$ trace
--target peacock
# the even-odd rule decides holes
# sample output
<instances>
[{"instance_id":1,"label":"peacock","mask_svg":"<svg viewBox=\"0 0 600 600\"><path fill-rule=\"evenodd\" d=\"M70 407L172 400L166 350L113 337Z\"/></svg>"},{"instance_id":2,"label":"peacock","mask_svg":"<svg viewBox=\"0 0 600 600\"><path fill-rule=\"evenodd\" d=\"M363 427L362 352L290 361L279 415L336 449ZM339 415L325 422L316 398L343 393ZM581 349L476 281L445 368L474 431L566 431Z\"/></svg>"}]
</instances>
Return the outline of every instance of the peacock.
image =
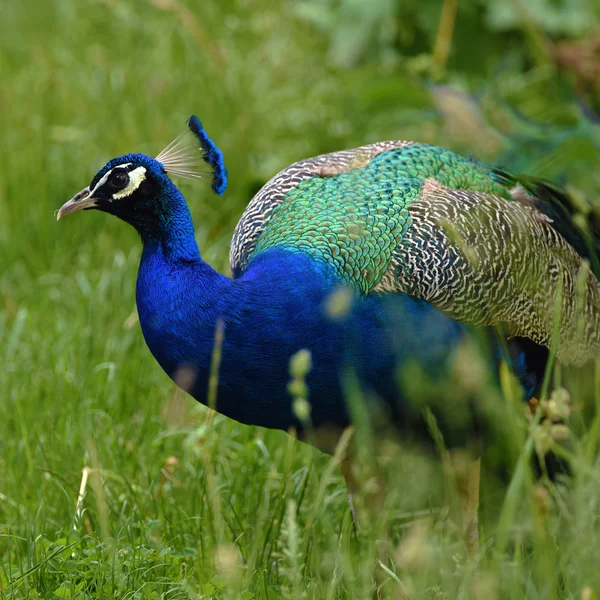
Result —
<instances>
[{"instance_id":1,"label":"peacock","mask_svg":"<svg viewBox=\"0 0 600 600\"><path fill-rule=\"evenodd\" d=\"M531 397L542 379L551 345L562 363L582 365L600 352L600 267L596 257L598 230L581 230L572 219L575 208L567 196L550 183L513 174L435 146L409 141L385 141L295 162L268 181L250 201L235 229L230 252L231 278L215 271L201 258L188 205L170 177L208 178L216 195L224 194L229 179L222 154L194 115L184 132L155 157L130 153L110 160L84 189L61 207L56 218L81 210L94 209L113 214L137 229L143 245L135 292L142 334L153 356L168 375L198 401L241 423L295 432L306 439L309 428L320 449L332 453L337 440L352 423L352 411L347 399L350 380L360 388L364 402L401 436L431 439L423 408L429 401L447 445L461 448L483 431L475 393L461 404L416 396L411 381L414 368L429 381L443 381L454 372L454 362L474 330L484 332L493 370L503 361L511 367L526 397ZM290 389L290 363L301 351L311 358L303 374L309 410L301 415ZM471 502L465 525L475 537L477 501ZM469 476L477 488L478 470Z\"/></svg>"}]
</instances>

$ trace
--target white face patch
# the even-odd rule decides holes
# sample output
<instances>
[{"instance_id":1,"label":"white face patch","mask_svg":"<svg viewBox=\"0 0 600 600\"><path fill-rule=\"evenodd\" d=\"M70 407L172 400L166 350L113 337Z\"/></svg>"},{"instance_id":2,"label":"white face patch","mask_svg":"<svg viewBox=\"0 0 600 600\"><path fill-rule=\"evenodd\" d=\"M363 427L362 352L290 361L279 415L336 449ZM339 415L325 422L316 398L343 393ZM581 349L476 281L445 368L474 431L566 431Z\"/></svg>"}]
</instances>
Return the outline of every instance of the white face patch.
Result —
<instances>
[{"instance_id":1,"label":"white face patch","mask_svg":"<svg viewBox=\"0 0 600 600\"><path fill-rule=\"evenodd\" d=\"M108 178L114 169L111 169L105 173L92 190L90 190L90 197L93 197L95 191L105 184L107 182ZM114 168L120 168L129 166L132 163L125 163Z\"/></svg>"},{"instance_id":2,"label":"white face patch","mask_svg":"<svg viewBox=\"0 0 600 600\"><path fill-rule=\"evenodd\" d=\"M141 166L133 170L128 173L130 180L128 186L122 190L113 194L112 199L119 199L124 198L132 194L141 184L145 180L146 176L146 168Z\"/></svg>"}]
</instances>

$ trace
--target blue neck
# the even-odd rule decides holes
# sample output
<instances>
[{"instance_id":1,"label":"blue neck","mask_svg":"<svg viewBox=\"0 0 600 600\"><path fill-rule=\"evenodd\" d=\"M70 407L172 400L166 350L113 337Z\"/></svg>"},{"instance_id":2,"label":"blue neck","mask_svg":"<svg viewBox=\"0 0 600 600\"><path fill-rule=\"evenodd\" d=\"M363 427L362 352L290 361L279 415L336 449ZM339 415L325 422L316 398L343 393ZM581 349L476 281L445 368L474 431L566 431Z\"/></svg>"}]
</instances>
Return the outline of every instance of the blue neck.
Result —
<instances>
[{"instance_id":1,"label":"blue neck","mask_svg":"<svg viewBox=\"0 0 600 600\"><path fill-rule=\"evenodd\" d=\"M159 201L161 207L159 217L150 223L138 218L133 224L141 235L143 248L136 288L136 300L143 333L150 350L167 373L173 378L178 367L194 361L195 357L188 356L190 348L194 348L194 341L189 339L175 341L184 336L190 321L194 323L196 333L207 340L213 335L214 328L224 309L222 302L227 295L226 289L231 281L218 273L202 260L194 234L194 227L188 206L179 190L172 184L165 189Z\"/></svg>"},{"instance_id":2,"label":"blue neck","mask_svg":"<svg viewBox=\"0 0 600 600\"><path fill-rule=\"evenodd\" d=\"M189 209L182 194L170 181L155 205L158 207L158 215L135 215L131 222L140 234L144 247L144 254L159 252L171 261L193 261L200 260L200 254L194 234L194 227Z\"/></svg>"}]
</instances>

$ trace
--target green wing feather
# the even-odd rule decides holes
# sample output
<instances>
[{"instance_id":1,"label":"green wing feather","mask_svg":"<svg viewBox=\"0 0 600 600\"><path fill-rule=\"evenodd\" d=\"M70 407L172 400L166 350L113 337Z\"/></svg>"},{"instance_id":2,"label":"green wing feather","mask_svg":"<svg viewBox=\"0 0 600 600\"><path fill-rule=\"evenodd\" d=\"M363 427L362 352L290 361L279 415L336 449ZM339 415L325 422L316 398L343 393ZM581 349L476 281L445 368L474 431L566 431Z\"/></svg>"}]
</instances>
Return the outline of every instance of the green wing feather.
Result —
<instances>
[{"instance_id":1,"label":"green wing feather","mask_svg":"<svg viewBox=\"0 0 600 600\"><path fill-rule=\"evenodd\" d=\"M287 193L284 200L273 210L269 224L257 241L254 255L274 247L282 247L305 252L332 265L343 279L362 293L368 293L377 285L389 267L393 252L400 244L411 222L408 207L420 198L425 182L431 179L447 186L508 195L505 189L494 178L494 174L486 165L464 159L453 152L429 146L414 144L379 154L362 166L343 172L334 171L305 179Z\"/></svg>"},{"instance_id":2,"label":"green wing feather","mask_svg":"<svg viewBox=\"0 0 600 600\"><path fill-rule=\"evenodd\" d=\"M388 142L300 162L276 176L253 200L237 228L232 247L232 270L238 275L252 258L268 249L277 247L308 254L331 265L343 280L362 294L373 292L405 292L428 301L460 321L479 325L504 324L514 336L525 336L549 347L552 340L557 302L561 302L558 356L566 362L579 364L598 355L600 348L600 288L597 279L567 239L578 241L564 199L547 186L511 176L479 162L436 147L402 142Z\"/></svg>"},{"instance_id":3,"label":"green wing feather","mask_svg":"<svg viewBox=\"0 0 600 600\"><path fill-rule=\"evenodd\" d=\"M396 182L386 178L379 178L368 167L359 171L351 171L332 177L306 179L287 194L285 200L272 215L269 225L257 241L255 255L275 246L310 253L315 259L325 261L334 267L340 277L365 295L376 286L389 266L393 252L401 241L410 223L410 218L407 208L413 200L418 199L421 185L417 179L409 178Z\"/></svg>"}]
</instances>

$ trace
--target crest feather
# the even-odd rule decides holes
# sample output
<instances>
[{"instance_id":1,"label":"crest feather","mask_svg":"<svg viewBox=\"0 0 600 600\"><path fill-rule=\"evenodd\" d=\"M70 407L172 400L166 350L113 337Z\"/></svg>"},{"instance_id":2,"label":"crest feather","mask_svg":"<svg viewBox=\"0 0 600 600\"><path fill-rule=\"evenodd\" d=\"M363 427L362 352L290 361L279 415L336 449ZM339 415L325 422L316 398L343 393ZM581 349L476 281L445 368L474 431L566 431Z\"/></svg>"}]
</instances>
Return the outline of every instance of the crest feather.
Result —
<instances>
[{"instance_id":1,"label":"crest feather","mask_svg":"<svg viewBox=\"0 0 600 600\"><path fill-rule=\"evenodd\" d=\"M168 145L155 159L163 165L167 173L191 179L197 178L202 179L208 176L212 177L211 186L216 195L222 195L227 188L228 175L224 163L223 154L210 138L204 129L201 122L196 116L192 115L188 120L188 128Z\"/></svg>"}]
</instances>

